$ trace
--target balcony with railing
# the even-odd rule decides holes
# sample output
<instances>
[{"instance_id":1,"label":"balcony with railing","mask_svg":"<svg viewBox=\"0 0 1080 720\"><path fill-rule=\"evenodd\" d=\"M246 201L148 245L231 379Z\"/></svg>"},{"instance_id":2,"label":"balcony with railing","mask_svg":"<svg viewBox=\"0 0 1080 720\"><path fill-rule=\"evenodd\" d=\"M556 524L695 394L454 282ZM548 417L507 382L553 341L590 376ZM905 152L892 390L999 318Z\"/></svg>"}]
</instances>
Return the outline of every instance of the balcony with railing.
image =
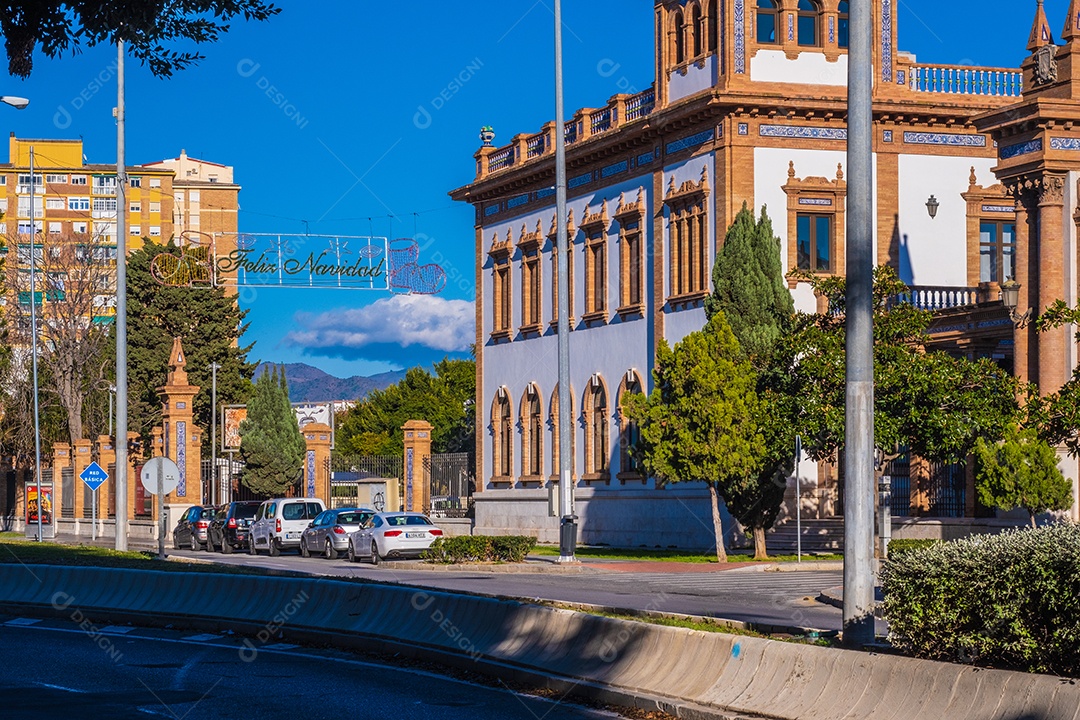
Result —
<instances>
[{"instance_id":1,"label":"balcony with railing","mask_svg":"<svg viewBox=\"0 0 1080 720\"><path fill-rule=\"evenodd\" d=\"M916 92L1001 98L1018 98L1022 95L1023 73L1017 69L921 64L909 66L908 75L908 82L910 89Z\"/></svg>"},{"instance_id":2,"label":"balcony with railing","mask_svg":"<svg viewBox=\"0 0 1080 720\"><path fill-rule=\"evenodd\" d=\"M905 293L898 295L895 299L895 304L901 304L905 303L913 305L919 309L935 312L971 306L997 299L996 294L989 286L977 287L921 286L910 286Z\"/></svg>"},{"instance_id":3,"label":"balcony with railing","mask_svg":"<svg viewBox=\"0 0 1080 720\"><path fill-rule=\"evenodd\" d=\"M604 108L579 110L564 126L564 136L566 145L570 146L596 136L606 134L642 120L650 115L655 109L655 90L651 88L635 95L618 94ZM511 144L500 148L481 148L477 179L554 154L556 144L552 141L555 131L555 123L549 123L539 133L516 135Z\"/></svg>"}]
</instances>

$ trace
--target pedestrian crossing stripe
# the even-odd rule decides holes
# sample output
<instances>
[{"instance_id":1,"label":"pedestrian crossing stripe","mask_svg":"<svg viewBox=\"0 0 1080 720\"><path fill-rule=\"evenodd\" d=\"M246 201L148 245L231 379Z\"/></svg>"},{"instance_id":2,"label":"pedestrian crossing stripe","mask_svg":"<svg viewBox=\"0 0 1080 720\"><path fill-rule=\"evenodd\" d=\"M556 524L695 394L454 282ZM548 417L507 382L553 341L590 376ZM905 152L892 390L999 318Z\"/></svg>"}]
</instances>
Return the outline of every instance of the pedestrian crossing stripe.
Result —
<instances>
[{"instance_id":1,"label":"pedestrian crossing stripe","mask_svg":"<svg viewBox=\"0 0 1080 720\"><path fill-rule=\"evenodd\" d=\"M25 618L16 618L5 623L5 625L12 626L31 626L40 623L41 619Z\"/></svg>"},{"instance_id":2,"label":"pedestrian crossing stripe","mask_svg":"<svg viewBox=\"0 0 1080 720\"><path fill-rule=\"evenodd\" d=\"M119 626L111 625L105 627L100 630L101 633L118 634L127 634L133 631L134 627L124 626Z\"/></svg>"}]
</instances>

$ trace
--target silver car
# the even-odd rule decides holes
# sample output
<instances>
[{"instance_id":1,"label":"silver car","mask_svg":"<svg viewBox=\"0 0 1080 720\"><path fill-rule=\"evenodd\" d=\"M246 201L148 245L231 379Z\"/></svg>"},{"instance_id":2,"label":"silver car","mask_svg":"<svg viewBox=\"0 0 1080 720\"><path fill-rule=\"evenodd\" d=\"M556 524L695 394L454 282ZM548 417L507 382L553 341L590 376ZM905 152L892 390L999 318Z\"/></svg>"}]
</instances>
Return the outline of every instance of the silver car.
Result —
<instances>
[{"instance_id":1,"label":"silver car","mask_svg":"<svg viewBox=\"0 0 1080 720\"><path fill-rule=\"evenodd\" d=\"M350 535L347 551L349 560L356 563L361 557L367 559L373 564L378 564L381 559L396 558L419 557L439 537L443 536L443 531L432 524L426 516L419 513L397 512L377 513L360 529Z\"/></svg>"},{"instance_id":2,"label":"silver car","mask_svg":"<svg viewBox=\"0 0 1080 720\"><path fill-rule=\"evenodd\" d=\"M304 530L300 540L300 552L303 557L310 557L312 553L322 553L326 559L334 559L347 550L349 534L356 531L376 514L376 510L365 508L335 508L323 512Z\"/></svg>"}]
</instances>

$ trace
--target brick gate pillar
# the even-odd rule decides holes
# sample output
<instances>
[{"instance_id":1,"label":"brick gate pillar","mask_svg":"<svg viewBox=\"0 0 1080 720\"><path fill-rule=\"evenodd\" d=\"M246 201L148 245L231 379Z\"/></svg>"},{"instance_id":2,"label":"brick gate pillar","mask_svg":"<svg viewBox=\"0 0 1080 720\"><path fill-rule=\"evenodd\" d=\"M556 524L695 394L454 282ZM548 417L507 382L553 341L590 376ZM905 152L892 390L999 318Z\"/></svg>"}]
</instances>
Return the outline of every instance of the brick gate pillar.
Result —
<instances>
[{"instance_id":1,"label":"brick gate pillar","mask_svg":"<svg viewBox=\"0 0 1080 720\"><path fill-rule=\"evenodd\" d=\"M431 451L431 432L433 427L429 422L418 420L410 420L402 426L404 437L404 496L405 512L429 512L431 503L429 483L425 473L425 463L430 461Z\"/></svg>"},{"instance_id":2,"label":"brick gate pillar","mask_svg":"<svg viewBox=\"0 0 1080 720\"><path fill-rule=\"evenodd\" d=\"M303 496L322 499L328 508L332 506L329 463L330 459L331 437L332 427L321 423L311 423L304 426L303 433L307 447L304 458L303 479Z\"/></svg>"},{"instance_id":3,"label":"brick gate pillar","mask_svg":"<svg viewBox=\"0 0 1080 720\"><path fill-rule=\"evenodd\" d=\"M84 520L84 511L89 512L89 506L85 501L86 487L79 475L90 465L93 460L91 451L92 443L86 439L80 439L73 442L74 448L72 462L74 481L73 485L74 491L74 518L78 521Z\"/></svg>"},{"instance_id":4,"label":"brick gate pillar","mask_svg":"<svg viewBox=\"0 0 1080 720\"><path fill-rule=\"evenodd\" d=\"M110 476L98 489L97 508L97 519L104 519L109 517L109 506L110 490L114 481L113 472L110 471L110 465L115 464L116 456L115 448L111 437L107 435L100 435L97 440L97 455L99 464Z\"/></svg>"}]
</instances>

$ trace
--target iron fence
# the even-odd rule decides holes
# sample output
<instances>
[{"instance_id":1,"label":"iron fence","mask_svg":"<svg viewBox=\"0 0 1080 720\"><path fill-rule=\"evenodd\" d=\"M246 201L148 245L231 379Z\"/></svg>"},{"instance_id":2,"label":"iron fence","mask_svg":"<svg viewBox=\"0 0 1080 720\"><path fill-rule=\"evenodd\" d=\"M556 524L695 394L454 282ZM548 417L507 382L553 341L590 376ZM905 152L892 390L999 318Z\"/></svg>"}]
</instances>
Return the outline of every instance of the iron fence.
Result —
<instances>
[{"instance_id":1,"label":"iron fence","mask_svg":"<svg viewBox=\"0 0 1080 720\"><path fill-rule=\"evenodd\" d=\"M891 477L891 498L890 509L892 517L910 515L911 486L910 477L910 457L905 453L886 464L885 474Z\"/></svg>"},{"instance_id":2,"label":"iron fence","mask_svg":"<svg viewBox=\"0 0 1080 720\"><path fill-rule=\"evenodd\" d=\"M429 483L431 500L430 514L436 517L459 518L470 516L472 496L475 489L475 474L469 453L449 453L433 455L424 459L423 467L425 482Z\"/></svg>"},{"instance_id":3,"label":"iron fence","mask_svg":"<svg viewBox=\"0 0 1080 720\"><path fill-rule=\"evenodd\" d=\"M965 516L966 502L966 464L962 462L956 463L930 463L930 476L927 493L929 504L928 516L942 518L961 518Z\"/></svg>"},{"instance_id":4,"label":"iron fence","mask_svg":"<svg viewBox=\"0 0 1080 720\"><path fill-rule=\"evenodd\" d=\"M61 518L68 519L74 519L75 513L75 480L73 468L67 467L61 470Z\"/></svg>"}]
</instances>

